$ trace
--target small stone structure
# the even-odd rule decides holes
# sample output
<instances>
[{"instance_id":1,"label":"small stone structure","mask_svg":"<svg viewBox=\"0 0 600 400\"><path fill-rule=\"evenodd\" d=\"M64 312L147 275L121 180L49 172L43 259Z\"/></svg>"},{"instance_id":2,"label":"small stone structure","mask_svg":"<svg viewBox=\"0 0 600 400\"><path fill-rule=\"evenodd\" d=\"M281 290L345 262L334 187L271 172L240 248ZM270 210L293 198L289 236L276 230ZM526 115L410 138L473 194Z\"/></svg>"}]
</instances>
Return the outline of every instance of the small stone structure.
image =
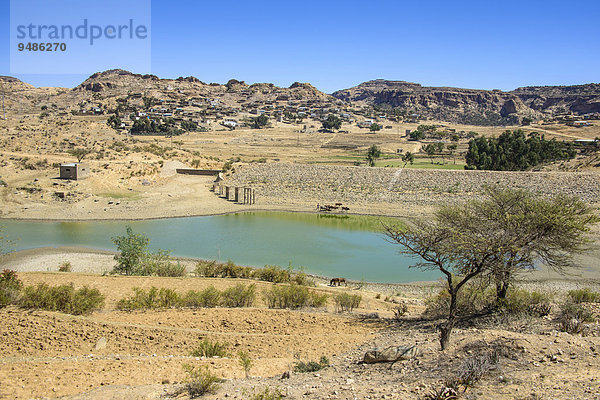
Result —
<instances>
[{"instance_id":1,"label":"small stone structure","mask_svg":"<svg viewBox=\"0 0 600 400\"><path fill-rule=\"evenodd\" d=\"M223 196L227 201L231 200L237 203L246 204L255 204L255 189L247 187L230 186L226 186L222 184L224 179L222 173L219 173L217 177L213 183L213 192L219 196Z\"/></svg>"},{"instance_id":2,"label":"small stone structure","mask_svg":"<svg viewBox=\"0 0 600 400\"><path fill-rule=\"evenodd\" d=\"M60 165L60 178L65 179L78 180L87 178L89 175L89 165L82 163L66 163Z\"/></svg>"}]
</instances>

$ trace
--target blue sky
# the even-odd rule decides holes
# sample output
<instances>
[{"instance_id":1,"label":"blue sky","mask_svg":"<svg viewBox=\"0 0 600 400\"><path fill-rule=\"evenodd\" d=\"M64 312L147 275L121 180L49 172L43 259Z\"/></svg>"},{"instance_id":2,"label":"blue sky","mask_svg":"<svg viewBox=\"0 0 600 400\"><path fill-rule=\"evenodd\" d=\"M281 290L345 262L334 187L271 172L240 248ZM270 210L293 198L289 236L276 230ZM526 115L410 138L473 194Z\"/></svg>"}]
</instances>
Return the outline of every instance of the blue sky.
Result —
<instances>
[{"instance_id":1,"label":"blue sky","mask_svg":"<svg viewBox=\"0 0 600 400\"><path fill-rule=\"evenodd\" d=\"M528 0L495 2L481 1L317 1L152 1L151 50L151 69L132 72L149 73L168 78L193 75L203 81L223 83L232 78L249 82L270 82L286 87L295 81L309 82L326 93L346 88L367 80L379 78L417 82L427 86L443 86L511 90L520 86L539 85L564 85L600 82L600 32L598 28L600 1L573 1L569 2ZM11 74L9 64L9 0L0 0L0 75L12 75L37 86L75 86L97 70L91 70L81 75L27 75ZM55 0L57 16L61 13L60 0Z\"/></svg>"}]
</instances>

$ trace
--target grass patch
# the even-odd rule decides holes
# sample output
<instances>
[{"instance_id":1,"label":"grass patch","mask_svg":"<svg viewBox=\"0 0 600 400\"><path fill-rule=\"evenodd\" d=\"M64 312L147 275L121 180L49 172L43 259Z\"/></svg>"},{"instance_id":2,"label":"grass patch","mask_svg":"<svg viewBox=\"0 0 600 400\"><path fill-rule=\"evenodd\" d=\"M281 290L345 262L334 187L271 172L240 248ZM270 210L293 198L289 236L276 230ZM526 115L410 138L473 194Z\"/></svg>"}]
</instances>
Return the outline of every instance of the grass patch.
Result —
<instances>
[{"instance_id":1,"label":"grass patch","mask_svg":"<svg viewBox=\"0 0 600 400\"><path fill-rule=\"evenodd\" d=\"M587 288L582 289L572 290L568 292L568 297L575 303L595 303L600 302L600 292L594 292Z\"/></svg>"},{"instance_id":2,"label":"grass patch","mask_svg":"<svg viewBox=\"0 0 600 400\"><path fill-rule=\"evenodd\" d=\"M434 157L434 163L432 164L430 158L420 158L416 157L413 164L407 163L404 168L409 169L433 169L456 170L464 170L465 162L459 159L455 165L451 158L446 158L443 164L441 158ZM378 167L384 167L399 168L403 167L404 163L401 159L381 159L376 161L375 166Z\"/></svg>"},{"instance_id":3,"label":"grass patch","mask_svg":"<svg viewBox=\"0 0 600 400\"><path fill-rule=\"evenodd\" d=\"M192 351L189 355L196 357L205 357L209 358L216 357L224 357L228 356L228 351L229 343L222 343L217 341L213 342L206 338L201 340L198 344Z\"/></svg>"},{"instance_id":4,"label":"grass patch","mask_svg":"<svg viewBox=\"0 0 600 400\"><path fill-rule=\"evenodd\" d=\"M97 196L105 198L107 198L119 200L127 200L132 201L141 200L142 196L138 193L129 191L130 192L108 192L98 193Z\"/></svg>"}]
</instances>

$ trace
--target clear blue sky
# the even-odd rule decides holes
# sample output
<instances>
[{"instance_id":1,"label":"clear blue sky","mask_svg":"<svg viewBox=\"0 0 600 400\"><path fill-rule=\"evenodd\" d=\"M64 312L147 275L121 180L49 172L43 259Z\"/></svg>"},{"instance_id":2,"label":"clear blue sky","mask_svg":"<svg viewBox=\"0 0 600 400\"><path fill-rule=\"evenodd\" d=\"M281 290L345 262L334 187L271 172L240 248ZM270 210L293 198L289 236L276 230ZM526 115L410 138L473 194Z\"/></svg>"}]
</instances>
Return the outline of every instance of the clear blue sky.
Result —
<instances>
[{"instance_id":1,"label":"clear blue sky","mask_svg":"<svg viewBox=\"0 0 600 400\"><path fill-rule=\"evenodd\" d=\"M407 80L425 85L510 90L520 86L539 85L564 85L600 82L600 1L507 0L503 1L401 1L270 1L156 1L152 2L152 42L151 71L132 71L170 78L193 75L203 81L224 83L232 77L247 82L270 82L286 87L295 81L309 82L325 93L346 88L371 79ZM0 75L9 75L9 0L0 0ZM37 86L76 86L95 70L85 75L15 75L20 79Z\"/></svg>"}]
</instances>

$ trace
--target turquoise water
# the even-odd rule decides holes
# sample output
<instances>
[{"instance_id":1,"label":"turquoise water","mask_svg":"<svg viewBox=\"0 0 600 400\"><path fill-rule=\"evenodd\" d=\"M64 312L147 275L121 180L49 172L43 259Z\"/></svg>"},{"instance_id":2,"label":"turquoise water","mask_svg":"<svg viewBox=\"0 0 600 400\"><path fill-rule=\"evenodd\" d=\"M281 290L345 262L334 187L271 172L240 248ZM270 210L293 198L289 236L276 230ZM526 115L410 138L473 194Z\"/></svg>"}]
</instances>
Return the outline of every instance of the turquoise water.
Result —
<instances>
[{"instance_id":1,"label":"turquoise water","mask_svg":"<svg viewBox=\"0 0 600 400\"><path fill-rule=\"evenodd\" d=\"M316 214L249 212L225 215L136 221L93 221L59 222L20 221L8 220L0 222L11 239L16 240L16 250L44 247L67 246L82 246L100 249L117 250L110 238L125 234L125 226L130 225L135 232L143 233L149 237L151 250L171 250L173 255L224 261L231 260L239 264L260 267L267 264L298 268L303 267L305 272L328 276L339 276L351 279L375 282L405 282L435 279L439 276L433 272L407 268L417 260L398 253L399 246L386 241L381 231L381 219L374 217L349 216L345 217L321 216Z\"/></svg>"}]
</instances>

